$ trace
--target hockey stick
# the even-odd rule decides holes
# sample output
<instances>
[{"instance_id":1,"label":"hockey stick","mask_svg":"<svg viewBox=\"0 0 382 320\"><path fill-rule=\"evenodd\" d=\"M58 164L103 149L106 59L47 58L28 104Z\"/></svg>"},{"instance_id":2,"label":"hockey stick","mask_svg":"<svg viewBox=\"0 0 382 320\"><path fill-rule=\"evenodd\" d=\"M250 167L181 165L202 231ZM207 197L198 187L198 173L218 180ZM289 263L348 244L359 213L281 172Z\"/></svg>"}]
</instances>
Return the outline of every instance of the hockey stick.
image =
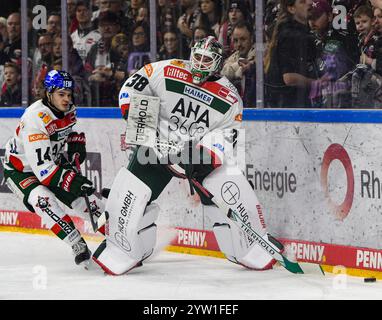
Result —
<instances>
[{"instance_id":1,"label":"hockey stick","mask_svg":"<svg viewBox=\"0 0 382 320\"><path fill-rule=\"evenodd\" d=\"M319 264L315 264L314 268L305 268L303 264L294 261L290 261L273 243L265 239L254 230L251 227L250 223L244 221L238 213L225 205L223 202L217 199L204 187L195 179L190 179L193 186L199 190L223 212L231 221L250 238L282 265L288 271L295 274L301 274L313 272L324 275L324 272ZM187 179L187 176L173 168L171 165L166 165L168 169L174 173L178 177L185 179Z\"/></svg>"},{"instance_id":2,"label":"hockey stick","mask_svg":"<svg viewBox=\"0 0 382 320\"><path fill-rule=\"evenodd\" d=\"M83 195L89 215L89 216L93 231L96 233L101 226L104 225L108 217L106 212L101 215L96 221L95 219L95 215L91 207L89 199L87 195L85 195L87 194ZM74 158L75 164L77 171L77 173L82 174L81 171L80 163L79 158L79 154L75 152Z\"/></svg>"}]
</instances>

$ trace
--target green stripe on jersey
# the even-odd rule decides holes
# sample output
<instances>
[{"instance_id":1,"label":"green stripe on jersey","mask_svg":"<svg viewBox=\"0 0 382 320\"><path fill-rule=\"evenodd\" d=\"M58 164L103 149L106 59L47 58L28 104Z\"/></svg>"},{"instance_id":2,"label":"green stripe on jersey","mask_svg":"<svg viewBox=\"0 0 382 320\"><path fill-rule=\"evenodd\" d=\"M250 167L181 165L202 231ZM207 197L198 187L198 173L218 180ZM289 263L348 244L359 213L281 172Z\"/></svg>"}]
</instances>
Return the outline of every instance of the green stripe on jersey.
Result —
<instances>
[{"instance_id":1,"label":"green stripe on jersey","mask_svg":"<svg viewBox=\"0 0 382 320\"><path fill-rule=\"evenodd\" d=\"M208 92L200 89L200 88L178 81L170 79L165 79L166 89L168 91L174 92L179 94L186 95L207 105L220 113L224 114L230 109L231 105L224 101L214 96Z\"/></svg>"}]
</instances>

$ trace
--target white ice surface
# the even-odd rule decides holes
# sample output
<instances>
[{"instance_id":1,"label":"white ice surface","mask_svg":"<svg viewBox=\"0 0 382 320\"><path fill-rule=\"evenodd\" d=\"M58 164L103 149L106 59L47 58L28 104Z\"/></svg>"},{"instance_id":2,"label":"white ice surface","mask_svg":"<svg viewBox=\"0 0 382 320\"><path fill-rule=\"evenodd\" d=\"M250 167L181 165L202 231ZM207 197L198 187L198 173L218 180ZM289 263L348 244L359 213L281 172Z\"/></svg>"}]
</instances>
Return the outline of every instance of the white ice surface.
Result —
<instances>
[{"instance_id":1,"label":"white ice surface","mask_svg":"<svg viewBox=\"0 0 382 320\"><path fill-rule=\"evenodd\" d=\"M75 265L69 247L58 239L48 236L0 232L0 299L112 299L155 300L159 299L184 300L210 299L217 300L229 299L244 300L267 299L382 299L382 280L375 283L364 283L362 278L328 275L324 277L313 275L293 275L280 267L274 270L260 272L250 271L229 262L223 259L181 254L164 251L158 251L156 255L142 266L120 277L105 276L95 264L87 271ZM99 244L96 242L89 242L89 247L94 251Z\"/></svg>"}]
</instances>

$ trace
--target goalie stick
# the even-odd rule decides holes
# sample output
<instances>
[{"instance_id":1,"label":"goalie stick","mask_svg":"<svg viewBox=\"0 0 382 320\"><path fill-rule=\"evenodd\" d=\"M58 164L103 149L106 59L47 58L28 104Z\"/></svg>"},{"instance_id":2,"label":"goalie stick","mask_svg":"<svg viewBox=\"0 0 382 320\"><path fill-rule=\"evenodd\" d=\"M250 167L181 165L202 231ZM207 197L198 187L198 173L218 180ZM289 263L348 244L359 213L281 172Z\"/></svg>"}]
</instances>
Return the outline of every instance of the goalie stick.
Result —
<instances>
[{"instance_id":1,"label":"goalie stick","mask_svg":"<svg viewBox=\"0 0 382 320\"><path fill-rule=\"evenodd\" d=\"M249 237L283 266L288 271L295 274L316 273L324 275L324 272L322 268L319 264L314 264L314 266L305 266L305 264L294 261L290 261L281 251L277 246L271 242L266 240L248 225L235 210L233 210L217 199L205 188L200 183L194 179L189 179L193 186L199 190L220 209L221 209L228 218L234 222L236 226L240 229ZM186 175L178 171L171 165L165 165L174 175L184 179L188 179Z\"/></svg>"}]
</instances>

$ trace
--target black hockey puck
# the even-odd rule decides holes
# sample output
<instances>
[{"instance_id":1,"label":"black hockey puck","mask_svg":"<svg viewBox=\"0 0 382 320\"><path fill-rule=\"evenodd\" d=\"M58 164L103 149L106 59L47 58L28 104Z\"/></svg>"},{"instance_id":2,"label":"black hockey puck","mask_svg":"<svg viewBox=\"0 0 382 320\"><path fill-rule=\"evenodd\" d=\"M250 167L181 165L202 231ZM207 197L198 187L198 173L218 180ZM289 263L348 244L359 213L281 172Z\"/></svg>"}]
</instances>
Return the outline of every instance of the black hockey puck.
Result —
<instances>
[{"instance_id":1,"label":"black hockey puck","mask_svg":"<svg viewBox=\"0 0 382 320\"><path fill-rule=\"evenodd\" d=\"M366 283L372 282L376 282L376 278L374 277L367 277L369 278L364 278L364 282L368 282Z\"/></svg>"}]
</instances>

